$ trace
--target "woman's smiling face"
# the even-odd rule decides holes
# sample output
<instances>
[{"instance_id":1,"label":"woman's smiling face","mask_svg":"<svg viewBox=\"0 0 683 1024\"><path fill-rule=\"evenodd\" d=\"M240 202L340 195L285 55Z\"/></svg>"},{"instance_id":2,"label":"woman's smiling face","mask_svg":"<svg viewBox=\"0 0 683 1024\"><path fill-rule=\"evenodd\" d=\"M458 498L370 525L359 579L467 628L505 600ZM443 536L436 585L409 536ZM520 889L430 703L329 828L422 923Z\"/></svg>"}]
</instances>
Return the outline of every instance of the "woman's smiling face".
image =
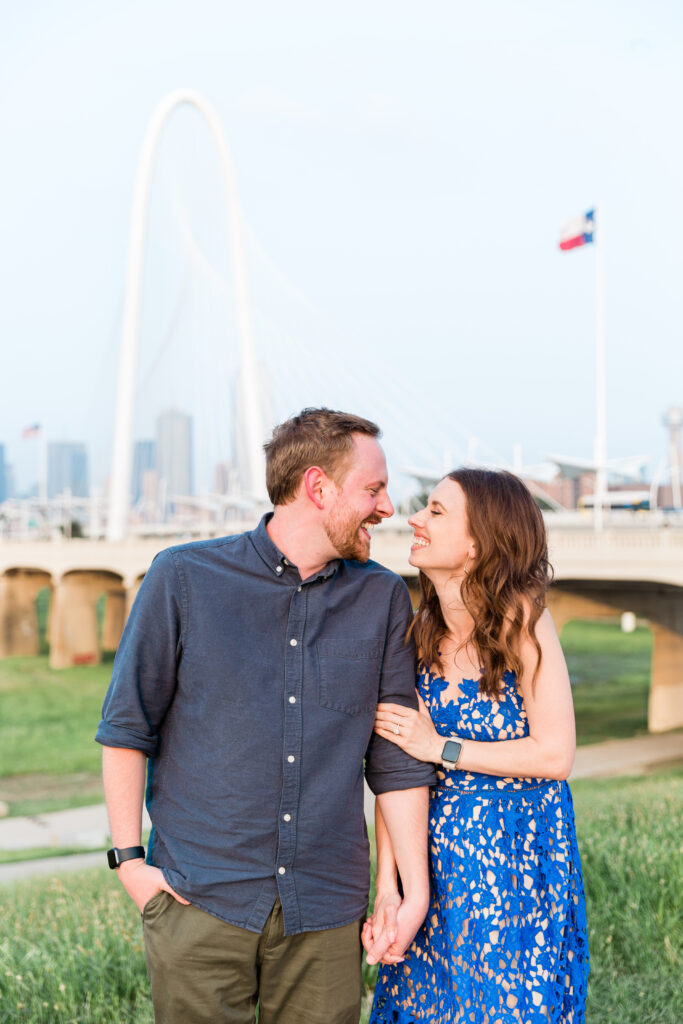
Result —
<instances>
[{"instance_id":1,"label":"woman's smiling face","mask_svg":"<svg viewBox=\"0 0 683 1024\"><path fill-rule=\"evenodd\" d=\"M465 494L458 483L446 476L431 492L426 507L410 517L409 522L414 531L409 562L429 575L429 570L447 570L461 575L468 560L473 559L475 552L474 541L470 535Z\"/></svg>"}]
</instances>

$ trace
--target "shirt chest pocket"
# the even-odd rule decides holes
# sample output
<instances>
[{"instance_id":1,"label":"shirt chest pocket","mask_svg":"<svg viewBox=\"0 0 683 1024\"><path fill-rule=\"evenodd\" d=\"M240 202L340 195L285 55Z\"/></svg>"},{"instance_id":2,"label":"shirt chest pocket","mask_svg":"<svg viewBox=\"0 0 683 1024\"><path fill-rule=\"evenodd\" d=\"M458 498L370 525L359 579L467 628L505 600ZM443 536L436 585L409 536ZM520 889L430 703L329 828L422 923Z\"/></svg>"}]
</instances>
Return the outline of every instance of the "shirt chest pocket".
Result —
<instances>
[{"instance_id":1,"label":"shirt chest pocket","mask_svg":"<svg viewBox=\"0 0 683 1024\"><path fill-rule=\"evenodd\" d=\"M319 667L319 702L322 707L352 715L374 712L378 702L379 686L384 642L383 638L348 639L338 638L320 639L317 644L317 652Z\"/></svg>"}]
</instances>

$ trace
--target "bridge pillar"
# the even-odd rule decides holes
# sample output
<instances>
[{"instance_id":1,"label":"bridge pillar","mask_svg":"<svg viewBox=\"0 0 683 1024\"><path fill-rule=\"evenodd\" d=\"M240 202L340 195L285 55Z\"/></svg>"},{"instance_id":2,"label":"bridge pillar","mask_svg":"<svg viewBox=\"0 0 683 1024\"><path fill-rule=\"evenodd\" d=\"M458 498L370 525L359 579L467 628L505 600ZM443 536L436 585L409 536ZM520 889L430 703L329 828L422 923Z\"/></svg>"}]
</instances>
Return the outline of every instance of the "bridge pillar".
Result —
<instances>
[{"instance_id":1,"label":"bridge pillar","mask_svg":"<svg viewBox=\"0 0 683 1024\"><path fill-rule=\"evenodd\" d=\"M106 592L106 600L102 632L102 649L109 651L116 650L120 641L126 619L126 610L127 594L125 589L111 587Z\"/></svg>"},{"instance_id":2,"label":"bridge pillar","mask_svg":"<svg viewBox=\"0 0 683 1024\"><path fill-rule=\"evenodd\" d=\"M126 581L126 607L124 625L129 614L141 585L144 575L143 573L130 582Z\"/></svg>"},{"instance_id":3,"label":"bridge pillar","mask_svg":"<svg viewBox=\"0 0 683 1024\"><path fill-rule=\"evenodd\" d=\"M648 724L650 732L661 732L683 727L683 634L655 623L651 623L654 639L648 713Z\"/></svg>"},{"instance_id":4,"label":"bridge pillar","mask_svg":"<svg viewBox=\"0 0 683 1024\"><path fill-rule=\"evenodd\" d=\"M38 655L40 648L39 629L35 603L36 597L41 590L51 585L51 575L43 571L17 568L8 570L0 579L0 657Z\"/></svg>"},{"instance_id":5,"label":"bridge pillar","mask_svg":"<svg viewBox=\"0 0 683 1024\"><path fill-rule=\"evenodd\" d=\"M80 664L98 664L101 660L96 607L99 592L93 593L91 573L76 571L65 574L55 587L50 618L50 666L56 670Z\"/></svg>"},{"instance_id":6,"label":"bridge pillar","mask_svg":"<svg viewBox=\"0 0 683 1024\"><path fill-rule=\"evenodd\" d=\"M103 625L104 642L113 641L113 648L117 645L123 626L123 612L125 608L125 594L121 577L114 573L103 571L75 570L64 574L55 588L50 619L50 666L58 669L80 664L98 664L101 660L101 650L97 609L97 603L103 593L108 596Z\"/></svg>"},{"instance_id":7,"label":"bridge pillar","mask_svg":"<svg viewBox=\"0 0 683 1024\"><path fill-rule=\"evenodd\" d=\"M591 583L586 581L565 582L552 587L548 594L548 605L559 633L566 622L572 619L616 618L624 611L630 611L647 620L653 635L653 642L648 712L648 728L650 732L661 732L683 727L683 588L676 586L642 586L637 583L612 582Z\"/></svg>"}]
</instances>

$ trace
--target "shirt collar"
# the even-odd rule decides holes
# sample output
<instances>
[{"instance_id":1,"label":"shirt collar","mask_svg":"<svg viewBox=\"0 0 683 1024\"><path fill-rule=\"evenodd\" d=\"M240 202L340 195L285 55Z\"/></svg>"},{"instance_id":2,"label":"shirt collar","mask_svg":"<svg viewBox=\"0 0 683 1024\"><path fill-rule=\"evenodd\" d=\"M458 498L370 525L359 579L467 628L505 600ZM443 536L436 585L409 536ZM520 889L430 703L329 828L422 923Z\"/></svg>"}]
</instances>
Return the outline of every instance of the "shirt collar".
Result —
<instances>
[{"instance_id":1,"label":"shirt collar","mask_svg":"<svg viewBox=\"0 0 683 1024\"><path fill-rule=\"evenodd\" d=\"M273 512L268 512L263 516L258 525L250 534L253 545L264 563L273 574L279 577L285 576L288 567L296 568L285 556L274 543L267 532L267 524L273 516ZM308 583L320 578L327 579L334 575L341 564L342 560L338 558L332 560L319 572L304 582Z\"/></svg>"}]
</instances>

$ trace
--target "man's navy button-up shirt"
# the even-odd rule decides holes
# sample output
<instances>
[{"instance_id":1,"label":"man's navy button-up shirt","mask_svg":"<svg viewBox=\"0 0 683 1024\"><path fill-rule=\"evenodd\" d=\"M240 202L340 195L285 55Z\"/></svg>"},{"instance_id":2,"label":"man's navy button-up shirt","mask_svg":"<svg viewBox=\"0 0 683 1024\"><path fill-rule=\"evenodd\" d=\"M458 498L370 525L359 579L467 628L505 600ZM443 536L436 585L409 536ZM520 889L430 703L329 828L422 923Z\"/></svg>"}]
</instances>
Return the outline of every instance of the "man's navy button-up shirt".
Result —
<instances>
[{"instance_id":1,"label":"man's navy button-up shirt","mask_svg":"<svg viewBox=\"0 0 683 1024\"><path fill-rule=\"evenodd\" d=\"M380 699L416 707L414 655L403 639L412 613L404 581L378 564L336 560L304 582L267 535L267 516L255 530L244 534L169 548L156 557L142 584L120 643L96 738L103 745L141 750L148 756L147 804L153 827L147 859L162 869L170 886L193 903L227 922L260 932L279 892L287 934L337 927L360 918L366 912L369 882L368 846L363 809L363 771L374 793L434 784L434 770L373 733L375 707Z\"/></svg>"}]
</instances>

